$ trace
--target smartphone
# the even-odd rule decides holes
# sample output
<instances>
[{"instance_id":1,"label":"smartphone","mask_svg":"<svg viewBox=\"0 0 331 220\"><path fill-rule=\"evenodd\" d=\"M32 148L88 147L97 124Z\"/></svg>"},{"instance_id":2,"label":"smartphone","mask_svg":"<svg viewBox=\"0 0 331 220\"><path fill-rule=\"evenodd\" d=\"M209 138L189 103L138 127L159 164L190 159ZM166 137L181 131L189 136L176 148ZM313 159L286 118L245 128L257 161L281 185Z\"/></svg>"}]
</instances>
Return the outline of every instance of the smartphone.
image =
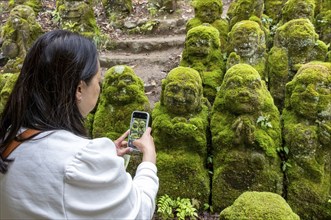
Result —
<instances>
[{"instance_id":1,"label":"smartphone","mask_svg":"<svg viewBox=\"0 0 331 220\"><path fill-rule=\"evenodd\" d=\"M133 141L140 138L146 130L149 124L150 117L149 113L141 111L133 111L131 115L130 128L130 132L128 138L128 146L134 150L137 151L139 151L139 149L133 145Z\"/></svg>"}]
</instances>

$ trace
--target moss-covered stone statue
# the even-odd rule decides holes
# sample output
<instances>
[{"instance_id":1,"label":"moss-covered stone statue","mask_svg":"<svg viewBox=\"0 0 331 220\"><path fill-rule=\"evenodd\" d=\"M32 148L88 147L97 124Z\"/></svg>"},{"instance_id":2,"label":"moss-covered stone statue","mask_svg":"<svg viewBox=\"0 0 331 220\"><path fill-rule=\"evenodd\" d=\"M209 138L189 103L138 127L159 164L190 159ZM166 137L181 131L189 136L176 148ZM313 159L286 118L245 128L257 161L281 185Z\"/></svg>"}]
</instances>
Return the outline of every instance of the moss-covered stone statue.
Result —
<instances>
[{"instance_id":1,"label":"moss-covered stone statue","mask_svg":"<svg viewBox=\"0 0 331 220\"><path fill-rule=\"evenodd\" d=\"M162 89L160 101L156 103L152 113L153 122L152 127L154 140L158 150L157 158L158 168L158 175L160 179L160 184L159 195L167 194L171 197L192 198L198 199L202 204L208 203L209 193L209 181L208 172L206 168L207 146L208 108L206 104L207 100L203 96L202 82L199 74L196 70L186 67L177 67L169 72L166 78L162 80Z\"/></svg>"},{"instance_id":2,"label":"moss-covered stone statue","mask_svg":"<svg viewBox=\"0 0 331 220\"><path fill-rule=\"evenodd\" d=\"M3 41L1 49L3 55L9 59L6 65L3 67L3 71L9 73L15 72L19 72L24 59L28 50L32 45L32 44L43 32L41 27L37 21L35 14L32 8L26 5L18 5L11 10L8 19L4 25L1 29L1 37L0 37Z\"/></svg>"},{"instance_id":3,"label":"moss-covered stone statue","mask_svg":"<svg viewBox=\"0 0 331 220\"><path fill-rule=\"evenodd\" d=\"M99 102L95 114L93 126L93 137L97 137L106 136L112 139L116 139L129 128L131 115L132 111L137 110L150 112L150 107L148 99L144 91L144 84L141 78L136 75L131 67L124 65L117 65L106 71L102 85L102 92L100 95Z\"/></svg>"},{"instance_id":4,"label":"moss-covered stone statue","mask_svg":"<svg viewBox=\"0 0 331 220\"><path fill-rule=\"evenodd\" d=\"M331 188L331 63L314 61L302 66L294 77L286 86L285 108L282 114L284 127L283 136L285 141L285 145L289 150L289 157L287 163L292 166L287 169L288 185L288 193L287 198L288 202L295 212L300 215L301 219L331 219L331 203L328 202L330 198Z\"/></svg>"},{"instance_id":5,"label":"moss-covered stone statue","mask_svg":"<svg viewBox=\"0 0 331 220\"><path fill-rule=\"evenodd\" d=\"M318 35L315 31L313 24L307 19L294 19L279 27L276 31L274 41L274 45L271 49L268 56L268 71L269 89L274 99L276 105L280 110L284 107L285 84L291 80L299 68L304 64L314 60L323 61L326 59L328 45L318 39Z\"/></svg>"},{"instance_id":6,"label":"moss-covered stone statue","mask_svg":"<svg viewBox=\"0 0 331 220\"><path fill-rule=\"evenodd\" d=\"M238 22L244 20L251 20L256 22L260 24L261 29L264 31L265 35L266 43L268 45L268 49L272 43L272 38L269 30L271 22L269 22L270 18L264 14L263 15L264 9L264 0L235 0L233 1L232 1L229 7L227 14L229 18L229 25L230 31L234 25Z\"/></svg>"},{"instance_id":7,"label":"moss-covered stone statue","mask_svg":"<svg viewBox=\"0 0 331 220\"><path fill-rule=\"evenodd\" d=\"M77 32L87 37L92 38L100 35L100 31L97 25L96 20L93 9L92 0L86 0L88 1L80 0L57 0L57 10L59 14L60 20L60 25L62 29L71 30L69 31Z\"/></svg>"},{"instance_id":8,"label":"moss-covered stone statue","mask_svg":"<svg viewBox=\"0 0 331 220\"><path fill-rule=\"evenodd\" d=\"M123 18L130 14L133 10L132 0L102 0L102 4L105 9L106 14L110 21L115 21L116 19Z\"/></svg>"},{"instance_id":9,"label":"moss-covered stone statue","mask_svg":"<svg viewBox=\"0 0 331 220\"><path fill-rule=\"evenodd\" d=\"M99 98L99 102L93 119L93 125L92 136L95 138L105 136L115 141L122 134L129 129L131 114L134 110L150 112L150 106L148 98L144 91L144 81L136 75L131 67L124 65L116 65L106 71L102 85L102 91ZM133 175L137 164L141 155L137 153L136 155L132 155L130 163L127 170Z\"/></svg>"},{"instance_id":10,"label":"moss-covered stone statue","mask_svg":"<svg viewBox=\"0 0 331 220\"><path fill-rule=\"evenodd\" d=\"M219 211L232 204L237 197L244 192L250 190L275 192L273 193L282 194L282 180L283 175L280 169L281 162L276 151L282 145L281 136L280 113L274 104L271 96L259 74L254 68L247 64L237 64L230 68L226 73L212 109L210 127L211 127L214 171L212 186L212 203L215 211Z\"/></svg>"},{"instance_id":11,"label":"moss-covered stone statue","mask_svg":"<svg viewBox=\"0 0 331 220\"><path fill-rule=\"evenodd\" d=\"M254 191L250 192L245 192L238 197L231 206L223 210L220 214L220 220L242 220L246 219L267 220L300 220L300 217L292 211L291 207L287 204L286 200L279 195L274 193L268 192L259 192Z\"/></svg>"},{"instance_id":12,"label":"moss-covered stone statue","mask_svg":"<svg viewBox=\"0 0 331 220\"><path fill-rule=\"evenodd\" d=\"M252 17L256 17L261 19L263 14L264 8L264 0L234 0L236 1L232 1L229 7L227 14L230 20L229 25L230 25L230 29L238 22L242 20L248 20Z\"/></svg>"},{"instance_id":13,"label":"moss-covered stone statue","mask_svg":"<svg viewBox=\"0 0 331 220\"><path fill-rule=\"evenodd\" d=\"M329 0L315 0L315 15L317 15L322 12L327 12L325 11L331 10L331 1Z\"/></svg>"},{"instance_id":14,"label":"moss-covered stone statue","mask_svg":"<svg viewBox=\"0 0 331 220\"><path fill-rule=\"evenodd\" d=\"M319 39L321 40L328 45L329 45L331 45L331 8L330 10L324 11L323 11L316 16L315 21L315 25L316 31L319 35L320 37ZM330 0L330 4L331 6L331 2ZM329 46L329 50L330 50L330 46Z\"/></svg>"},{"instance_id":15,"label":"moss-covered stone statue","mask_svg":"<svg viewBox=\"0 0 331 220\"><path fill-rule=\"evenodd\" d=\"M33 9L36 14L41 10L42 6L42 1L40 0L9 0L9 7L12 8L13 8L18 5L25 5L29 6Z\"/></svg>"},{"instance_id":16,"label":"moss-covered stone statue","mask_svg":"<svg viewBox=\"0 0 331 220\"><path fill-rule=\"evenodd\" d=\"M182 55L182 58L180 62L180 66L189 67L197 70L200 74L204 88L203 92L205 97L212 103L216 95L217 89L220 85L222 81L223 77L223 73L225 69L222 52L220 48L220 43L219 34L216 28L215 28L209 24L204 24L193 28L189 30L186 36L185 44Z\"/></svg>"},{"instance_id":17,"label":"moss-covered stone statue","mask_svg":"<svg viewBox=\"0 0 331 220\"><path fill-rule=\"evenodd\" d=\"M223 6L223 4L221 0L194 0L192 3L194 10L195 16L187 22L186 27L186 31L187 31L204 23L209 23L219 31L220 40L221 44L221 48L225 53L225 51L227 47L227 35L229 31L229 27L228 22L227 20L222 18Z\"/></svg>"},{"instance_id":18,"label":"moss-covered stone statue","mask_svg":"<svg viewBox=\"0 0 331 220\"><path fill-rule=\"evenodd\" d=\"M253 21L248 20L244 20L235 24L229 34L230 54L227 60L227 69L238 63L245 63L250 65L254 67L259 73L262 79L266 79L265 75L266 55L267 55L266 50L265 34L258 23Z\"/></svg>"},{"instance_id":19,"label":"moss-covered stone statue","mask_svg":"<svg viewBox=\"0 0 331 220\"><path fill-rule=\"evenodd\" d=\"M5 73L7 74L0 74L0 114L2 113L9 97L15 84L19 74L18 73L14 74L10 73Z\"/></svg>"},{"instance_id":20,"label":"moss-covered stone statue","mask_svg":"<svg viewBox=\"0 0 331 220\"><path fill-rule=\"evenodd\" d=\"M289 21L295 19L304 18L309 19L313 24L314 20L315 2L315 0L288 0L284 5L282 9L282 18L280 22L280 25L284 24Z\"/></svg>"},{"instance_id":21,"label":"moss-covered stone statue","mask_svg":"<svg viewBox=\"0 0 331 220\"><path fill-rule=\"evenodd\" d=\"M279 22L282 16L282 9L284 5L287 0L264 0L264 12L268 17L272 19L272 24L275 25Z\"/></svg>"}]
</instances>

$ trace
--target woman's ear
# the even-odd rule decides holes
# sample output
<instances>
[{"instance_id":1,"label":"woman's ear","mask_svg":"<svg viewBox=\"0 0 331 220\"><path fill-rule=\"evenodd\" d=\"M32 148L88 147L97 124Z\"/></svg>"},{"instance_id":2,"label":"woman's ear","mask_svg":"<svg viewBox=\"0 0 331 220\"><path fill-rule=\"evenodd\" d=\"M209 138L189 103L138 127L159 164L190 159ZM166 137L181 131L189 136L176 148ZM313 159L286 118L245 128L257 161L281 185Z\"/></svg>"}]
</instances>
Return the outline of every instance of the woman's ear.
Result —
<instances>
[{"instance_id":1,"label":"woman's ear","mask_svg":"<svg viewBox=\"0 0 331 220\"><path fill-rule=\"evenodd\" d=\"M81 80L78 85L76 91L76 98L77 102L80 102L82 99L82 93L83 81Z\"/></svg>"}]
</instances>

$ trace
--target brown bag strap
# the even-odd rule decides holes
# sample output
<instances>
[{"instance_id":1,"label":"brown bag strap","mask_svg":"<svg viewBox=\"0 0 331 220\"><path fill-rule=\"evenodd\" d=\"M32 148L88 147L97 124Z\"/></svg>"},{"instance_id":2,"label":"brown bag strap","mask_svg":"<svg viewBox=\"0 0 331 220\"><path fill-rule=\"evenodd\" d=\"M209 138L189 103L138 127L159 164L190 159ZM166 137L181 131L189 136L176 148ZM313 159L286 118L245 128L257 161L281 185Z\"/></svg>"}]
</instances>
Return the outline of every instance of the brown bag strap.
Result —
<instances>
[{"instance_id":1,"label":"brown bag strap","mask_svg":"<svg viewBox=\"0 0 331 220\"><path fill-rule=\"evenodd\" d=\"M28 129L21 133L22 134L18 135L18 139L15 139L11 141L11 142L5 150L1 153L2 159L5 159L23 142L19 140L24 140L36 135L40 133L42 131L33 129Z\"/></svg>"}]
</instances>

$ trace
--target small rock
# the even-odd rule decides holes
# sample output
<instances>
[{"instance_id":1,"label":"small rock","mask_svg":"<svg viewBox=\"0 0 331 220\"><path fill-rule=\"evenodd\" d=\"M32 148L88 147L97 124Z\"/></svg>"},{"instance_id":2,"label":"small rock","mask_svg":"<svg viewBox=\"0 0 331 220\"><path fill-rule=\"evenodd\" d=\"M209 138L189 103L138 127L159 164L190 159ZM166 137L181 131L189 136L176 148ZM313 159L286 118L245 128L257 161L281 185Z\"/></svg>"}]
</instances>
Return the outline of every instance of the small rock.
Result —
<instances>
[{"instance_id":1,"label":"small rock","mask_svg":"<svg viewBox=\"0 0 331 220\"><path fill-rule=\"evenodd\" d=\"M124 23L124 27L128 29L132 29L136 27L137 27L137 23L135 22L129 21L125 21Z\"/></svg>"}]
</instances>

